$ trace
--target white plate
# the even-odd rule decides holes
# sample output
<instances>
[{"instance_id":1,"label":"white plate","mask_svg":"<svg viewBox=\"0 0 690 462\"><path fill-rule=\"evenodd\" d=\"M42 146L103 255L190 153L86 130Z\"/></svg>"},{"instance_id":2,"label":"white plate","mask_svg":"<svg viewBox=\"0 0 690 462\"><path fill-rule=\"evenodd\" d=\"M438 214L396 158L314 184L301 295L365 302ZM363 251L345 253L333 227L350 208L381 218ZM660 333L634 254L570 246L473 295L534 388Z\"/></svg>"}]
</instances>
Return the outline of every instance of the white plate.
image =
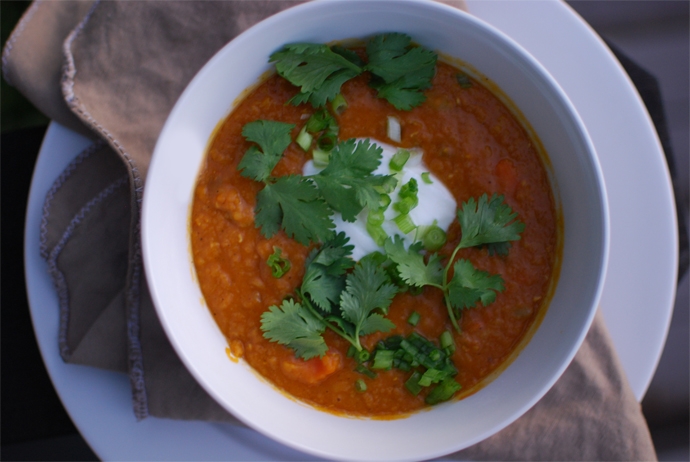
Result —
<instances>
[{"instance_id":1,"label":"white plate","mask_svg":"<svg viewBox=\"0 0 690 462\"><path fill-rule=\"evenodd\" d=\"M627 75L600 39L566 4L556 1L469 1L470 12L500 29L528 50L549 70L569 96L579 112L597 149L607 186L611 213L611 242L609 268L602 298L602 310L635 397L641 400L652 378L666 338L674 300L677 265L677 230L670 178L656 133L642 102ZM221 459L244 460L305 460L311 457L279 444L249 429L228 424L176 421L152 418L137 423L132 413L129 381L126 376L85 367L63 364L58 352L58 302L44 262L39 255L39 226L45 194L65 167L89 142L54 122L47 132L36 166L28 203L25 243L26 280L34 328L46 366L58 393L78 429L100 458L123 460L198 460Z\"/></svg>"}]
</instances>

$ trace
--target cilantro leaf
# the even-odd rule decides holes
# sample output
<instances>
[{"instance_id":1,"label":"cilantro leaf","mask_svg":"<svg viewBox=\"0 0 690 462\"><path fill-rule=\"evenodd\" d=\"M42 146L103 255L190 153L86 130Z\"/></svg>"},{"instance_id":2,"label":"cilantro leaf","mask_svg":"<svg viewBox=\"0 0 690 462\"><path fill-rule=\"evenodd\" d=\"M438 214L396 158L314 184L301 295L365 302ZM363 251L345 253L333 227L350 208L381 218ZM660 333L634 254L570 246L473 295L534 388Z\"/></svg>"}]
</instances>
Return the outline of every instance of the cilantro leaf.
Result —
<instances>
[{"instance_id":1,"label":"cilantro leaf","mask_svg":"<svg viewBox=\"0 0 690 462\"><path fill-rule=\"evenodd\" d=\"M275 182L267 184L257 195L255 223L265 237L270 238L282 227L288 236L307 246L311 241L328 241L334 234L333 229L335 225L330 217L331 213L327 205L320 197L319 193L310 181L294 174L277 178Z\"/></svg>"},{"instance_id":2,"label":"cilantro leaf","mask_svg":"<svg viewBox=\"0 0 690 462\"><path fill-rule=\"evenodd\" d=\"M290 134L295 125L281 122L264 120L257 120L243 126L242 134L247 140L258 144L260 149L253 145L245 154L237 167L243 176L259 181L264 181L268 178L285 151L292 141Z\"/></svg>"},{"instance_id":3,"label":"cilantro leaf","mask_svg":"<svg viewBox=\"0 0 690 462\"><path fill-rule=\"evenodd\" d=\"M331 153L329 164L325 169L312 177L327 203L335 210L341 213L344 220L354 222L358 213L366 206L372 209L378 208L381 196L377 190L387 185L390 180L387 175L372 175L372 173L380 164L382 148L368 140L358 141L352 139L339 143Z\"/></svg>"},{"instance_id":4,"label":"cilantro leaf","mask_svg":"<svg viewBox=\"0 0 690 462\"><path fill-rule=\"evenodd\" d=\"M393 298L397 291L397 287L391 283L383 270L375 266L370 259L357 265L352 273L348 274L346 281L346 289L341 293L340 307L344 319L355 325L355 332L361 334L362 325L368 330L374 328L378 330L384 329L388 330L394 327L393 323L381 317L368 321L374 310L379 310L385 315Z\"/></svg>"},{"instance_id":5,"label":"cilantro leaf","mask_svg":"<svg viewBox=\"0 0 690 462\"><path fill-rule=\"evenodd\" d=\"M486 244L487 249L490 256L496 255L507 256L512 245L511 242L505 241L507 242L502 242Z\"/></svg>"},{"instance_id":6,"label":"cilantro leaf","mask_svg":"<svg viewBox=\"0 0 690 462\"><path fill-rule=\"evenodd\" d=\"M474 307L478 301L485 306L495 301L496 293L504 290L503 278L499 275L491 275L487 272L476 269L469 260L460 259L453 266L454 272L453 276L448 285L448 297L452 306L457 309L464 309Z\"/></svg>"},{"instance_id":7,"label":"cilantro leaf","mask_svg":"<svg viewBox=\"0 0 690 462\"><path fill-rule=\"evenodd\" d=\"M331 313L332 309L332 304L337 304L340 298L341 293L345 287L345 279L328 273L328 268L322 265L313 263L306 268L300 291L303 295L308 295L313 303L326 313Z\"/></svg>"},{"instance_id":8,"label":"cilantro leaf","mask_svg":"<svg viewBox=\"0 0 690 462\"><path fill-rule=\"evenodd\" d=\"M495 194L490 198L485 194L480 197L477 203L473 197L464 203L462 209L458 209L457 215L462 231L461 241L458 247L463 248L489 244L498 244L521 239L520 235L524 230L525 225L521 221L516 220L517 216L508 205L503 202L504 198ZM508 253L506 245L494 246L493 250L500 254Z\"/></svg>"},{"instance_id":9,"label":"cilantro leaf","mask_svg":"<svg viewBox=\"0 0 690 462\"><path fill-rule=\"evenodd\" d=\"M350 238L343 232L339 232L332 240L325 242L310 260L310 263L319 264L327 268L328 274L338 276L343 274L354 266L355 262L351 257L354 246L348 243Z\"/></svg>"},{"instance_id":10,"label":"cilantro leaf","mask_svg":"<svg viewBox=\"0 0 690 462\"><path fill-rule=\"evenodd\" d=\"M376 313L372 313L363 321L360 327L359 331L359 335L368 335L375 332L387 332L395 328L395 324L380 314Z\"/></svg>"},{"instance_id":11,"label":"cilantro leaf","mask_svg":"<svg viewBox=\"0 0 690 462\"><path fill-rule=\"evenodd\" d=\"M362 72L361 68L340 54L334 52L326 45L320 44L299 43L287 45L281 50L272 54L268 62L275 62L277 73L302 90L290 102L295 105L302 103L309 102L315 107L320 107L333 100L340 91L340 88L344 82L358 75Z\"/></svg>"},{"instance_id":12,"label":"cilantro leaf","mask_svg":"<svg viewBox=\"0 0 690 462\"><path fill-rule=\"evenodd\" d=\"M274 305L261 315L261 329L267 339L287 346L295 350L296 356L306 359L324 355L328 348L321 335L326 327L324 323L300 304L290 300L285 300L280 307Z\"/></svg>"},{"instance_id":13,"label":"cilantro leaf","mask_svg":"<svg viewBox=\"0 0 690 462\"><path fill-rule=\"evenodd\" d=\"M308 295L315 304L326 313L330 313L332 304L338 304L341 293L345 287L345 280L343 276L347 270L353 267L355 262L351 257L353 246L346 243L350 240L344 233L340 231L332 241L327 242L318 250L313 250L308 259L304 276L300 291L302 296Z\"/></svg>"},{"instance_id":14,"label":"cilantro leaf","mask_svg":"<svg viewBox=\"0 0 690 462\"><path fill-rule=\"evenodd\" d=\"M423 255L419 253L420 249L419 245L411 245L409 249L405 249L403 241L401 237L397 235L393 239L389 238L384 242L384 248L388 256L397 266L397 270L402 280L410 285L420 287L427 285L432 285L438 287L442 287L443 283L444 271L440 258L437 254L430 255L428 262L425 262Z\"/></svg>"},{"instance_id":15,"label":"cilantro leaf","mask_svg":"<svg viewBox=\"0 0 690 462\"><path fill-rule=\"evenodd\" d=\"M332 51L342 56L352 63L361 68L363 68L366 64L355 51L338 45L331 46Z\"/></svg>"},{"instance_id":16,"label":"cilantro leaf","mask_svg":"<svg viewBox=\"0 0 690 462\"><path fill-rule=\"evenodd\" d=\"M434 75L437 56L434 52L423 48L410 46L411 38L405 34L395 33L378 35L367 43L367 53L369 61L365 68L375 76L369 85L378 90L378 96L387 100L399 110L408 110L421 104L426 98L422 92L431 86L431 81Z\"/></svg>"}]
</instances>

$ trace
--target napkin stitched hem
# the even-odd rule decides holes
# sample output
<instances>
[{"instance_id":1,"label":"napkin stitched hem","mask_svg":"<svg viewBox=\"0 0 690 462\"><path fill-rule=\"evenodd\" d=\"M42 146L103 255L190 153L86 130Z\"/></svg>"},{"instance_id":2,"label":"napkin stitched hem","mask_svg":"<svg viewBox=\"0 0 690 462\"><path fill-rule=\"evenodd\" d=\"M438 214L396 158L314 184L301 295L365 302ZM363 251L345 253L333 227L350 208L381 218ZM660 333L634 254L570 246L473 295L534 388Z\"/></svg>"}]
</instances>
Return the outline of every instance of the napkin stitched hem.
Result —
<instances>
[{"instance_id":1,"label":"napkin stitched hem","mask_svg":"<svg viewBox=\"0 0 690 462\"><path fill-rule=\"evenodd\" d=\"M48 270L50 274L58 296L59 306L59 331L58 338L60 355L66 363L72 354L67 341L70 311L69 306L69 294L68 285L64 275L58 266L57 261L62 251L76 229L91 210L110 196L118 189L128 183L128 176L123 176L113 182L83 206L71 220L60 239L47 257ZM47 197L43 208L42 227L47 221L50 211L50 203L55 193L64 183L77 166L93 153L101 143L97 143L86 150L75 159L64 173L56 180ZM41 253L47 252L42 243Z\"/></svg>"},{"instance_id":2,"label":"napkin stitched hem","mask_svg":"<svg viewBox=\"0 0 690 462\"><path fill-rule=\"evenodd\" d=\"M129 266L125 296L125 300L127 323L127 343L129 376L132 390L133 410L138 421L148 417L148 404L144 376L143 358L140 335L140 287L142 283L142 258L141 243L139 239L141 228L140 221L143 190L143 181L136 165L131 157L115 137L96 120L81 103L74 91L76 68L72 51L72 44L82 31L102 1L97 0L77 26L68 36L63 45L63 52L65 59L61 87L66 102L69 108L88 126L104 137L113 148L123 159L127 165L131 182L133 216L131 225L132 231L129 253Z\"/></svg>"},{"instance_id":3,"label":"napkin stitched hem","mask_svg":"<svg viewBox=\"0 0 690 462\"><path fill-rule=\"evenodd\" d=\"M9 74L9 56L13 48L14 44L21 35L37 10L40 4L38 1L33 3L22 17L19 23L7 41L2 54L2 67L3 77L9 85L14 85Z\"/></svg>"},{"instance_id":4,"label":"napkin stitched hem","mask_svg":"<svg viewBox=\"0 0 690 462\"><path fill-rule=\"evenodd\" d=\"M97 141L84 150L76 157L72 160L66 168L55 181L46 195L42 211L42 216L41 220L39 241L40 247L40 255L47 261L50 256L50 252L47 240L51 205L56 193L63 185L81 163L104 145L103 139L98 139Z\"/></svg>"}]
</instances>

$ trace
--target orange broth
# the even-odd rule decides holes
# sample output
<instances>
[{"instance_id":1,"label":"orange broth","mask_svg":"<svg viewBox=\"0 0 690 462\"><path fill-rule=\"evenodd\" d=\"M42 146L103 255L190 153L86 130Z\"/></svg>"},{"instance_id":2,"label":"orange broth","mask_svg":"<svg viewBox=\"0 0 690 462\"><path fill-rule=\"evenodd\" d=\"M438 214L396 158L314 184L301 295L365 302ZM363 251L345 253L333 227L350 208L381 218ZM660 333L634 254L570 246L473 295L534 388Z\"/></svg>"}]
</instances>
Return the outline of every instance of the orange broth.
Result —
<instances>
[{"instance_id":1,"label":"orange broth","mask_svg":"<svg viewBox=\"0 0 690 462\"><path fill-rule=\"evenodd\" d=\"M440 289L426 287L420 295L401 293L394 298L387 317L397 325L393 332L372 334L361 339L370 350L378 340L397 333L406 335L415 330L434 341L446 330L453 331L457 348L452 359L460 372L455 378L462 386L461 397L475 391L512 356L534 324L541 320L557 270L559 224L551 188L540 152L511 111L489 90L473 79L471 88L464 88L456 82L457 68L439 61L432 88L426 91L426 103L409 111L399 111L386 101L376 97L365 74L346 82L341 89L349 108L337 116L341 140L366 137L392 144L386 134L386 116L394 115L402 124L402 147L422 148L426 165L448 187L459 205L471 198L493 193L504 194L506 202L526 225L520 240L514 242L507 257L490 256L485 248L462 249L457 257L468 259L479 269L503 276L505 287L492 304L463 311L460 334L451 326ZM228 341L231 355L245 359L259 374L290 395L332 413L385 418L400 416L424 408L424 392L414 397L403 385L410 373L394 370L381 372L372 380L354 371L356 360L345 356L350 344L327 329L324 335L330 350L324 359L305 361L296 358L293 350L265 339L261 330L260 316L272 305L278 305L301 284L308 248L280 233L267 240L254 225L255 196L263 185L241 176L236 167L251 144L241 136L242 126L258 119L275 120L295 124L293 140L314 108L309 105L294 106L285 103L299 91L284 79L273 74L248 94L219 127L212 141L194 193L191 223L192 251L199 283L208 307ZM274 171L275 176L301 172L309 156L293 142ZM293 268L282 278L274 278L266 262L274 246L282 248L282 255L290 260ZM460 228L456 221L448 230L448 242L439 252L447 257L460 240ZM416 328L406 322L413 310L422 316ZM356 392L354 382L365 379L367 392Z\"/></svg>"}]
</instances>

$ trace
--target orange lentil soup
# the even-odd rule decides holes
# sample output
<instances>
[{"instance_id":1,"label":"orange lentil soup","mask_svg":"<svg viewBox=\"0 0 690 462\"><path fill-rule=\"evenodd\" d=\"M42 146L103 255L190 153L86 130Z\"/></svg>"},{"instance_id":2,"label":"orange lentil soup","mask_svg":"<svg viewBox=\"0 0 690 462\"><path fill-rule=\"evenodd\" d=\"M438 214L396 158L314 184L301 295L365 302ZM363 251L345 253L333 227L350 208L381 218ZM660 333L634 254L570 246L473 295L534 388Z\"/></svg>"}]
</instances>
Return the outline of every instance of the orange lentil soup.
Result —
<instances>
[{"instance_id":1,"label":"orange lentil soup","mask_svg":"<svg viewBox=\"0 0 690 462\"><path fill-rule=\"evenodd\" d=\"M476 247L459 250L458 257L470 260L478 269L503 276L505 290L498 293L494 303L462 311L459 333L451 325L440 289L426 286L420 294L400 293L394 297L387 317L397 326L393 331L362 336L362 345L370 350L381 339L397 333L405 336L415 330L429 339L437 339L445 331L453 332L456 347L452 359L459 372L455 379L462 387L460 398L478 389L484 380L510 358L534 323L541 319L557 269L558 220L548 176L538 149L511 111L489 90L473 79L471 87L459 85L455 67L439 61L431 89L425 90L426 102L410 111L399 111L386 101L378 98L364 74L345 83L341 91L348 103L347 111L335 116L340 127L339 140L367 137L389 143L385 119L392 115L398 118L402 127L400 147L421 148L426 166L453 193L458 205L487 193L505 195L505 201L526 225L519 241L514 241L507 256L490 255L486 248ZM261 316L271 305L278 305L301 285L309 248L279 232L268 240L254 224L256 196L262 184L241 176L236 167L251 144L242 137L242 126L259 118L296 124L291 137L293 141L307 117L315 111L309 104L294 106L286 103L299 89L275 74L248 93L216 131L194 192L191 224L192 250L198 280L208 307L228 341L231 356L245 359L259 374L290 395L329 412L384 418L404 415L426 407L424 393L414 396L403 385L411 373L398 370L378 371L376 379L370 379L355 371L356 360L347 356L349 343L329 330L323 334L329 349L325 357L306 360L296 358L294 350L265 339L261 327ZM293 142L273 171L274 176L299 173L310 156ZM282 278L275 278L266 262L276 246L291 263L291 268ZM447 232L448 241L438 252L447 258L460 240L461 228L455 220ZM415 328L406 321L414 310L422 316ZM353 384L364 378L368 390L359 392Z\"/></svg>"}]
</instances>

